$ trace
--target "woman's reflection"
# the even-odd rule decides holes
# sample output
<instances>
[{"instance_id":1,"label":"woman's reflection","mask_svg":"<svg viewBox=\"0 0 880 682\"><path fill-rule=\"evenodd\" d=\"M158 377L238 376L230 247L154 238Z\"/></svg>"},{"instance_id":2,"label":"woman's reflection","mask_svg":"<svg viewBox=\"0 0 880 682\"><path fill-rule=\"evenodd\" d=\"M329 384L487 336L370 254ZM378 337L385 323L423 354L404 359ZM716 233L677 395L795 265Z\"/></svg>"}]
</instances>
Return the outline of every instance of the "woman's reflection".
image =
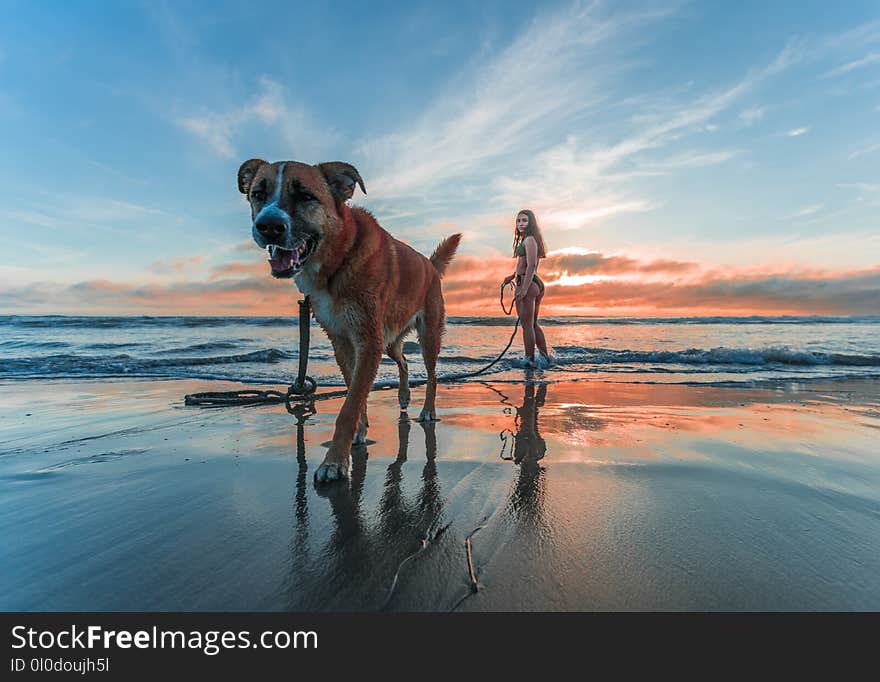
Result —
<instances>
[{"instance_id":1,"label":"woman's reflection","mask_svg":"<svg viewBox=\"0 0 880 682\"><path fill-rule=\"evenodd\" d=\"M544 458L547 448L546 443L539 430L538 408L544 406L547 392L547 384L536 384L530 382L524 385L524 394L522 406L517 408L514 426L512 461L519 466L519 474L510 496L509 507L515 516L539 516L544 503L544 468L539 462Z\"/></svg>"}]
</instances>

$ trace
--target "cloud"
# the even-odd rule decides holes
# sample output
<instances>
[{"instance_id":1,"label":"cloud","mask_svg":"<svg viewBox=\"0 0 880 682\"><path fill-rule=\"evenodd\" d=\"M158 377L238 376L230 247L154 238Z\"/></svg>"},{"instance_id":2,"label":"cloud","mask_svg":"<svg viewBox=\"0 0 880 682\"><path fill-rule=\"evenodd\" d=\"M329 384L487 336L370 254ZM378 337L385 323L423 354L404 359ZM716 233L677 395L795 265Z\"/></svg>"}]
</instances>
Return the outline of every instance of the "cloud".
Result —
<instances>
[{"instance_id":1,"label":"cloud","mask_svg":"<svg viewBox=\"0 0 880 682\"><path fill-rule=\"evenodd\" d=\"M880 267L867 270L819 275L808 273L746 275L736 272L723 273L713 272L698 278L675 279L671 277L663 281L647 281L637 278L598 278L573 286L548 284L542 307L543 314L656 315L682 314L687 315L815 314L830 315L880 315ZM497 314L497 284L485 281L474 281L468 286L459 286L446 293L448 310L467 310L472 314Z\"/></svg>"},{"instance_id":2,"label":"cloud","mask_svg":"<svg viewBox=\"0 0 880 682\"><path fill-rule=\"evenodd\" d=\"M807 240L810 221L824 221L823 235L843 226L841 238L868 227L870 215L837 216L837 202L850 196L806 196L776 210L757 199L746 208L753 216L728 218L725 205L740 181L763 182L759 171L743 173L744 162L720 169L713 197L685 196L690 178L706 181L706 169L749 154L741 128L764 120L775 108L768 85L803 57L803 43L778 44L776 54L721 81L672 68L662 80L645 77L659 51L641 48L664 34L669 11L618 10L612 2L541 10L510 38L465 60L465 67L449 76L442 90L395 131L375 127L380 116L364 116L360 144L353 136L354 157L370 188L369 202L386 227L424 251L437 235L466 231L471 249L490 253L449 279L450 292L463 295L482 279L511 273L512 261L488 248L507 239L496 226L510 226L515 209L533 207L552 235L551 243L603 244L606 253L553 253L541 266L557 292L594 291L625 292L656 285L658 293L706 285L707 266L694 262L728 248L723 257L742 263L768 257L762 248L749 250L733 237L724 248L707 238L726 239L741 225L752 234L774 236L758 227L761 220L786 214ZM241 76L235 66L199 63L217 55L196 49L201 29L169 14L168 39L196 57L191 77L198 87L177 89L198 104L174 107L179 134L220 158L250 155L270 145L316 161L337 135L299 102L318 102L267 76L246 80L244 96L230 91L225 105L200 94L235 89ZM203 261L157 250L144 258L163 284L111 290L95 284L91 292L109 307L125 294L137 305L171 306L177 293L182 306L217 291L217 305L247 305L247 296L276 296L275 282L267 279L251 240L225 244L215 231L216 241L191 239L176 245L205 253ZM134 239L164 241L148 230L132 230L132 224L167 226L181 216L163 203L167 216L143 203L97 199L32 203L24 193L23 203L6 210L0 219L55 230L72 230L90 235L93 226ZM845 73L871 65L865 56L880 37L880 21L821 44L810 42L813 76L827 69ZM225 208L212 207L212 215L188 217L200 229L209 223L231 232ZM859 246L837 264L864 265L872 249ZM584 231L623 216L616 224L633 229L598 235ZM637 243L657 258L616 252ZM808 134L810 126L771 131L794 138ZM729 284L751 274L736 270L717 277ZM784 255L808 253L789 235L777 235L792 241ZM693 250L677 250L669 241L689 236ZM850 160L874 153L880 144L852 151ZM825 244L807 254L816 263L827 257ZM167 282L185 278L197 268L201 282ZM241 260L211 267L217 257ZM71 301L80 291L61 287ZM843 149L855 149L861 142L851 139ZM811 277L774 273L798 281ZM479 305L463 297L457 305ZM106 260L101 275L113 272Z\"/></svg>"},{"instance_id":3,"label":"cloud","mask_svg":"<svg viewBox=\"0 0 880 682\"><path fill-rule=\"evenodd\" d=\"M597 225L620 216L652 212L665 204L666 195L652 195L652 186L643 178L679 174L728 162L742 151L707 147L706 129L717 129L716 116L735 107L766 82L802 59L802 44L791 41L767 61L740 74L738 79L714 87L650 88L633 98L627 85L650 51L641 51L676 9L618 10L612 5L593 3L539 11L501 46L491 45L465 63L409 122L391 132L367 131L351 155L368 184L370 196L359 199L399 235L409 235L416 246L426 248L423 225L447 220L468 233L474 243L493 244L496 219L526 205L535 210L552 231L569 232ZM247 139L251 151L269 130L299 157L318 157L323 151L308 155L304 149L326 149L336 133L322 129L279 82L263 76L244 104L178 116L178 124L220 157L234 158ZM763 107L750 107L741 114L751 123L764 115Z\"/></svg>"},{"instance_id":4,"label":"cloud","mask_svg":"<svg viewBox=\"0 0 880 682\"><path fill-rule=\"evenodd\" d=\"M230 246L230 250L236 253L252 253L256 247L254 240L250 238L234 244Z\"/></svg>"},{"instance_id":5,"label":"cloud","mask_svg":"<svg viewBox=\"0 0 880 682\"><path fill-rule=\"evenodd\" d=\"M268 125L276 123L285 112L282 89L279 84L264 76L260 80L260 93L246 105L223 113L205 112L200 115L178 119L177 123L182 127L206 143L216 154L228 158L233 158L237 154L233 144L233 139L245 124L255 121Z\"/></svg>"},{"instance_id":6,"label":"cloud","mask_svg":"<svg viewBox=\"0 0 880 682\"><path fill-rule=\"evenodd\" d=\"M457 76L410 128L363 142L360 155L377 161L381 174L372 182L379 195L387 197L419 194L441 182L499 171L501 162L513 156L532 156L566 124L607 99L601 84L619 70L610 64L605 51L615 50L615 41L634 27L658 18L654 15L600 16L594 8L574 7L558 13L540 15L501 52L488 60L482 60Z\"/></svg>"},{"instance_id":7,"label":"cloud","mask_svg":"<svg viewBox=\"0 0 880 682\"><path fill-rule=\"evenodd\" d=\"M850 188L859 190L865 192L875 192L880 191L880 184L874 183L838 183L836 187L843 188Z\"/></svg>"},{"instance_id":8,"label":"cloud","mask_svg":"<svg viewBox=\"0 0 880 682\"><path fill-rule=\"evenodd\" d=\"M763 118L765 111L765 109L761 107L753 107L743 111L739 114L739 118L747 128Z\"/></svg>"},{"instance_id":9,"label":"cloud","mask_svg":"<svg viewBox=\"0 0 880 682\"><path fill-rule=\"evenodd\" d=\"M547 287L542 309L547 314L654 315L677 314L880 314L880 266L856 270L805 269L794 266L775 265L740 267L716 266L672 259L643 259L624 254L610 255L573 249L552 252L541 262L540 271ZM515 260L500 253L490 257L457 256L444 281L444 293L450 314L497 314L498 286L502 278L515 270Z\"/></svg>"},{"instance_id":10,"label":"cloud","mask_svg":"<svg viewBox=\"0 0 880 682\"><path fill-rule=\"evenodd\" d=\"M693 271L699 267L697 263L677 261L670 259L659 259L646 262L622 255L608 256L597 252L585 253L551 253L541 262L541 269L551 277L555 274L571 276L593 274L611 274L615 275L632 274L680 274Z\"/></svg>"},{"instance_id":11,"label":"cloud","mask_svg":"<svg viewBox=\"0 0 880 682\"><path fill-rule=\"evenodd\" d=\"M667 172L677 169L722 163L733 156L733 152L689 153L660 160L644 158L643 153L659 150L689 133L698 131L703 124L725 109L768 76L784 68L794 57L791 49L785 49L771 65L750 75L730 88L670 107L659 107L657 111L641 117L637 128L621 140L610 144L585 146L575 137L538 155L529 165L529 170L517 175L500 175L495 181L498 201L517 204L516 197L533 196L531 203L564 229L577 229L598 218L622 212L647 211L658 205L647 198L634 196L629 179L639 177L642 173Z\"/></svg>"},{"instance_id":12,"label":"cloud","mask_svg":"<svg viewBox=\"0 0 880 682\"><path fill-rule=\"evenodd\" d=\"M610 255L573 248L550 252L540 265L542 279L551 283L560 280L571 282L578 278L592 280L598 277L634 277L644 279L659 277L681 276L699 271L700 267L697 263L667 259L642 260L624 255ZM444 291L468 289L472 283L489 281L496 288L501 280L515 270L516 262L510 255L496 254L489 256L457 255L444 280Z\"/></svg>"},{"instance_id":13,"label":"cloud","mask_svg":"<svg viewBox=\"0 0 880 682\"><path fill-rule=\"evenodd\" d=\"M23 223L28 225L32 225L43 228L55 228L59 227L59 221L54 217L40 211L32 210L0 210L0 220L9 227Z\"/></svg>"},{"instance_id":14,"label":"cloud","mask_svg":"<svg viewBox=\"0 0 880 682\"><path fill-rule=\"evenodd\" d=\"M68 232L81 223L89 226L100 225L104 228L113 231L117 226L143 220L149 218L164 215L163 211L140 204L104 197L67 194L56 191L49 194L44 191L36 194L29 200L42 207L38 210L28 207L26 201L23 208L13 210L5 209L0 211L0 220L8 224L23 223L39 227ZM42 194L46 194L48 198L43 198Z\"/></svg>"},{"instance_id":15,"label":"cloud","mask_svg":"<svg viewBox=\"0 0 880 682\"><path fill-rule=\"evenodd\" d=\"M692 134L702 134L713 117L731 106L766 79L781 72L799 59L800 49L794 42L782 49L775 59L726 88L672 100L668 90L635 98L619 96L620 84L635 62L629 53L643 43L669 12L606 14L600 4L541 14L502 51L457 75L410 127L364 141L356 155L370 160L371 201L381 215L383 206L407 205L415 220L433 219L441 211L461 215L480 205L501 213L528 204L560 230L577 229L618 214L651 211L659 205L632 181L638 177L721 163L736 154L726 150L694 150L663 156L666 148ZM613 133L602 126L610 114L621 125ZM445 195L446 201L438 204L432 197Z\"/></svg>"},{"instance_id":16,"label":"cloud","mask_svg":"<svg viewBox=\"0 0 880 682\"><path fill-rule=\"evenodd\" d=\"M208 279L213 280L220 280L231 277L251 277L256 278L266 274L267 270L266 262L250 263L232 262L213 267Z\"/></svg>"},{"instance_id":17,"label":"cloud","mask_svg":"<svg viewBox=\"0 0 880 682\"><path fill-rule=\"evenodd\" d=\"M880 143L876 143L855 151L848 155L848 159L853 160L862 156L868 155L880 150Z\"/></svg>"},{"instance_id":18,"label":"cloud","mask_svg":"<svg viewBox=\"0 0 880 682\"><path fill-rule=\"evenodd\" d=\"M825 40L823 46L826 49L849 49L860 48L870 44L880 42L880 20L872 20L841 33L833 35Z\"/></svg>"},{"instance_id":19,"label":"cloud","mask_svg":"<svg viewBox=\"0 0 880 682\"><path fill-rule=\"evenodd\" d=\"M200 268L204 260L204 256L192 256L190 257L183 257L166 260L161 260L153 262L150 266L150 270L157 274L181 274L195 270Z\"/></svg>"},{"instance_id":20,"label":"cloud","mask_svg":"<svg viewBox=\"0 0 880 682\"><path fill-rule=\"evenodd\" d=\"M839 76L875 63L880 62L880 53L871 53L862 58L849 62L829 71L822 76L823 78L827 78Z\"/></svg>"},{"instance_id":21,"label":"cloud","mask_svg":"<svg viewBox=\"0 0 880 682\"><path fill-rule=\"evenodd\" d=\"M137 284L98 280L89 280L66 286L45 282L38 282L26 287L6 287L0 290L0 309L14 313L25 309L32 313L51 312L75 314L145 314L164 315L190 314L223 315L293 314L296 303L296 297L289 282L272 279L267 273L260 277L225 279L210 281Z\"/></svg>"},{"instance_id":22,"label":"cloud","mask_svg":"<svg viewBox=\"0 0 880 682\"><path fill-rule=\"evenodd\" d=\"M245 136L251 125L260 125L274 132L279 137L278 146L294 150L299 158L310 158L321 153L335 138L335 133L316 122L303 107L290 105L286 89L279 83L265 75L259 78L259 90L246 104L223 111L204 111L194 116L177 117L176 123L203 143L217 155L226 158L234 158L240 154L235 142Z\"/></svg>"},{"instance_id":23,"label":"cloud","mask_svg":"<svg viewBox=\"0 0 880 682\"><path fill-rule=\"evenodd\" d=\"M736 157L739 153L734 150L720 150L716 151L693 151L682 154L671 156L661 160L644 162L642 165L648 174L654 169L665 172L677 169L703 167L721 164Z\"/></svg>"},{"instance_id":24,"label":"cloud","mask_svg":"<svg viewBox=\"0 0 880 682\"><path fill-rule=\"evenodd\" d=\"M791 219L803 217L815 214L816 213L821 210L825 206L822 204L815 204L803 208L788 216L787 215L787 219Z\"/></svg>"},{"instance_id":25,"label":"cloud","mask_svg":"<svg viewBox=\"0 0 880 682\"><path fill-rule=\"evenodd\" d=\"M624 254L610 255L571 249L552 252L541 263L541 274L548 288L542 307L544 314L656 315L755 314L880 314L880 267L835 271L788 268L730 268L672 259L646 259ZM127 283L108 280L88 280L69 285L39 282L23 287L14 280L0 288L0 310L13 313L21 311L87 314L218 314L256 315L293 314L297 297L289 282L270 278L266 263L232 262L213 267L205 280L158 283ZM442 285L449 315L498 314L499 281L515 270L515 260L504 253L481 257L465 254L457 256Z\"/></svg>"}]
</instances>

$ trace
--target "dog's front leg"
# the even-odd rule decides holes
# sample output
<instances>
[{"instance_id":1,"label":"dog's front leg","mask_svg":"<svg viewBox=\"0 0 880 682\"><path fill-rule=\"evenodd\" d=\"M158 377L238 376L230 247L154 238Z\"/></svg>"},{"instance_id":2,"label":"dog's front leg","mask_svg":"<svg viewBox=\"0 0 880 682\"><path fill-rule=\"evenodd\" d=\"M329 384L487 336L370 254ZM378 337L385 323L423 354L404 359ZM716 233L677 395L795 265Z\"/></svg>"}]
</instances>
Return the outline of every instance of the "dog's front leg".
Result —
<instances>
[{"instance_id":1,"label":"dog's front leg","mask_svg":"<svg viewBox=\"0 0 880 682\"><path fill-rule=\"evenodd\" d=\"M380 336L363 334L363 344L357 350L354 369L349 384L348 392L337 419L332 442L323 462L315 473L315 482L320 483L343 479L347 476L348 470L350 447L361 418L365 411L366 402L378 369L381 353Z\"/></svg>"},{"instance_id":2,"label":"dog's front leg","mask_svg":"<svg viewBox=\"0 0 880 682\"><path fill-rule=\"evenodd\" d=\"M336 359L342 373L346 388L350 389L352 382L352 377L354 373L356 356L355 347L345 336L339 336L331 339ZM366 435L369 424L367 414L366 400L365 400L363 411L359 419L357 429L352 444L359 445L366 443Z\"/></svg>"}]
</instances>

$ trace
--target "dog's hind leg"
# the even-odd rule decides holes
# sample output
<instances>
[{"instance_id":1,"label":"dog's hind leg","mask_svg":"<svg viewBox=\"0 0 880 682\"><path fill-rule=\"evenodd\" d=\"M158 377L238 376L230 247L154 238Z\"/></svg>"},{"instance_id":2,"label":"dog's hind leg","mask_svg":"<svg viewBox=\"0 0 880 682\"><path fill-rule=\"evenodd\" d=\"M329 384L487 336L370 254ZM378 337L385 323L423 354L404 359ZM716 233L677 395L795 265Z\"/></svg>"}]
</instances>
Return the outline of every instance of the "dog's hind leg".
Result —
<instances>
[{"instance_id":1,"label":"dog's hind leg","mask_svg":"<svg viewBox=\"0 0 880 682\"><path fill-rule=\"evenodd\" d=\"M365 403L360 416L355 434L352 440L352 445L363 445L367 443L367 433L369 426L369 422L367 412L367 407Z\"/></svg>"},{"instance_id":2,"label":"dog's hind leg","mask_svg":"<svg viewBox=\"0 0 880 682\"><path fill-rule=\"evenodd\" d=\"M402 350L404 335L402 335L386 347L386 352L389 357L396 362L399 370L399 379L398 398L401 411L405 411L408 407L410 402L410 394L408 374L408 365Z\"/></svg>"},{"instance_id":3,"label":"dog's hind leg","mask_svg":"<svg viewBox=\"0 0 880 682\"><path fill-rule=\"evenodd\" d=\"M418 419L419 422L434 421L439 421L436 415L435 402L437 381L436 374L436 364L440 351L445 319L445 313L439 278L437 278L432 285L427 297L423 316L417 322L417 330L427 374L427 379L425 403Z\"/></svg>"}]
</instances>

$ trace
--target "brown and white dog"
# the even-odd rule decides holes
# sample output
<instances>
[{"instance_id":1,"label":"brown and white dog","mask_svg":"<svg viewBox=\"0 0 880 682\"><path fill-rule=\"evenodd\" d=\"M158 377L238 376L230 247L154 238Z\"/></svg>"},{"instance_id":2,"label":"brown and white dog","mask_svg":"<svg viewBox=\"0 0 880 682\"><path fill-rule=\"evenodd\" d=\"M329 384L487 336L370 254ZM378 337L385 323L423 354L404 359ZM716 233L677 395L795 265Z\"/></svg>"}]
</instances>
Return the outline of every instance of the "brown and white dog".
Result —
<instances>
[{"instance_id":1,"label":"brown and white dog","mask_svg":"<svg viewBox=\"0 0 880 682\"><path fill-rule=\"evenodd\" d=\"M343 162L322 163L314 166L292 161L271 163L255 158L242 163L238 173L238 189L248 197L251 206L254 241L268 250L272 276L280 278L293 278L299 290L310 297L315 317L330 339L348 391L337 420L331 445L315 476L315 482L329 482L347 477L351 443L365 443L368 424L366 405L383 351L398 364L400 381L398 396L401 409L406 410L410 399L407 362L402 352L403 340L414 328L417 332L428 376L425 401L418 421L435 421L436 365L444 329L445 312L440 280L455 254L461 235L456 233L441 242L429 260L385 231L367 210L346 205L357 185L365 192L364 182L355 167Z\"/></svg>"}]
</instances>

